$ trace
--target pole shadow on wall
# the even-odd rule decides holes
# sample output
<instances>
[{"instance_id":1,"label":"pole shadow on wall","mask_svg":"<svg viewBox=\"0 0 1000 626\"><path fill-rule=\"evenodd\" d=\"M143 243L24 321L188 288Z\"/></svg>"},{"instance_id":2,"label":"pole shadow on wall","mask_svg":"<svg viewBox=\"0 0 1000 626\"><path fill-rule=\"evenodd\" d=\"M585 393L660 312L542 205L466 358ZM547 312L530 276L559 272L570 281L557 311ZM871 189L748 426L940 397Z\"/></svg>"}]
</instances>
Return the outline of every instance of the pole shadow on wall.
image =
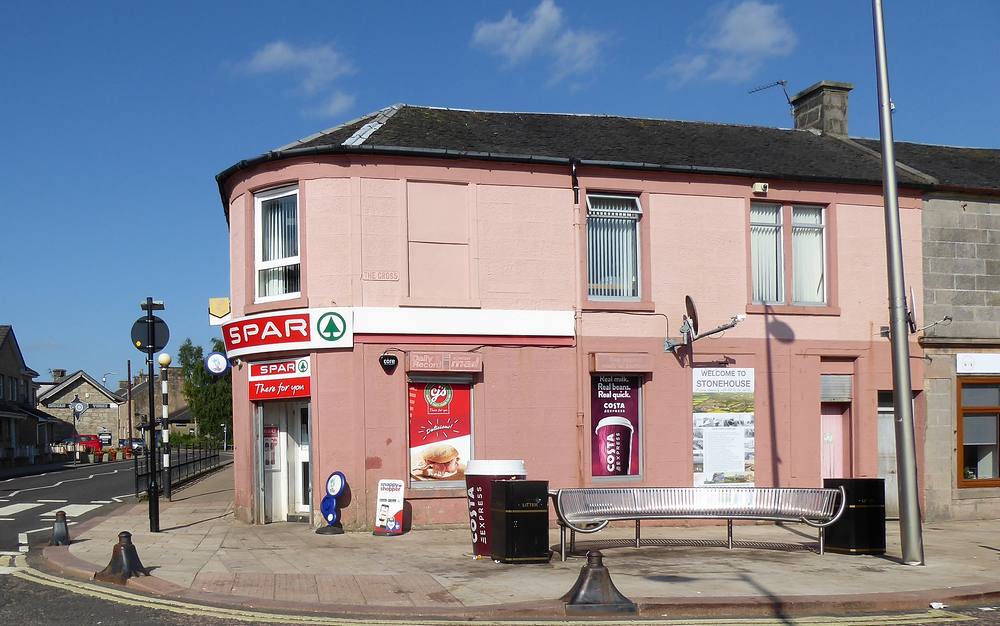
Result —
<instances>
[{"instance_id":1,"label":"pole shadow on wall","mask_svg":"<svg viewBox=\"0 0 1000 626\"><path fill-rule=\"evenodd\" d=\"M771 447L771 461L772 483L774 487L781 487L781 481L779 470L782 460L779 453L776 428L777 418L773 369L774 363L774 342L781 344L791 344L795 339L794 330L786 323L776 318L772 305L765 305L765 367L768 404L769 435Z\"/></svg>"}]
</instances>

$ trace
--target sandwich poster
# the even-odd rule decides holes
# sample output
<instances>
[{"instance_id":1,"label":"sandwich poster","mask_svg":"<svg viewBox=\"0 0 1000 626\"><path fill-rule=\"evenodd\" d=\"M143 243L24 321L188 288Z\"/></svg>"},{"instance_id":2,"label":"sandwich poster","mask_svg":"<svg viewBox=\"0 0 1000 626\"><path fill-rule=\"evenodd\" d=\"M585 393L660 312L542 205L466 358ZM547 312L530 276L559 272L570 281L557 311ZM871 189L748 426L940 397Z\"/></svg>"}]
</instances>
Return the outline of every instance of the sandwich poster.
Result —
<instances>
[{"instance_id":1,"label":"sandwich poster","mask_svg":"<svg viewBox=\"0 0 1000 626\"><path fill-rule=\"evenodd\" d=\"M693 486L753 486L755 466L755 429L754 368L693 368Z\"/></svg>"},{"instance_id":2,"label":"sandwich poster","mask_svg":"<svg viewBox=\"0 0 1000 626\"><path fill-rule=\"evenodd\" d=\"M465 468L472 455L471 385L467 383L419 382L409 382L408 387L409 425L409 449L411 486L439 486L443 483L464 481Z\"/></svg>"}]
</instances>

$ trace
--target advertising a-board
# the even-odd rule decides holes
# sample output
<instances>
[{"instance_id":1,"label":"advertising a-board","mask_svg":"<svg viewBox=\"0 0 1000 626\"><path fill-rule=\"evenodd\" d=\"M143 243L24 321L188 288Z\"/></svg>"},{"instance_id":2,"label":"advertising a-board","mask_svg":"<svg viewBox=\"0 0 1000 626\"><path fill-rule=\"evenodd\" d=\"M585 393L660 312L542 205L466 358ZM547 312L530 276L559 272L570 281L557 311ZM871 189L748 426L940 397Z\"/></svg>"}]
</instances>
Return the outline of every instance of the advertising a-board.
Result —
<instances>
[{"instance_id":1,"label":"advertising a-board","mask_svg":"<svg viewBox=\"0 0 1000 626\"><path fill-rule=\"evenodd\" d=\"M403 531L404 482L401 480L381 479L378 484L375 519L373 534L383 536L401 535Z\"/></svg>"}]
</instances>

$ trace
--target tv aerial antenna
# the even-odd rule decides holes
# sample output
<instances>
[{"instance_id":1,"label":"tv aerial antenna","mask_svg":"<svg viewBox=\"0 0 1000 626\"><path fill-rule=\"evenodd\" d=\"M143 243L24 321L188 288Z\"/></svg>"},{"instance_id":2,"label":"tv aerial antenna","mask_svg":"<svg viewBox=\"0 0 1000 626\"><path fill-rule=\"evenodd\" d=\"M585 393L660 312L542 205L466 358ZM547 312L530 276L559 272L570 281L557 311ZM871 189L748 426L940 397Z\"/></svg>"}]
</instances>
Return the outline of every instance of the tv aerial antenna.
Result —
<instances>
[{"instance_id":1,"label":"tv aerial antenna","mask_svg":"<svg viewBox=\"0 0 1000 626\"><path fill-rule=\"evenodd\" d=\"M794 108L789 94L787 88L788 81L784 80L778 80L771 83L759 86L752 89L747 92L749 94L760 92L773 87L780 86L784 93L786 100L789 107L789 111L794 121Z\"/></svg>"},{"instance_id":2,"label":"tv aerial antenna","mask_svg":"<svg viewBox=\"0 0 1000 626\"><path fill-rule=\"evenodd\" d=\"M747 318L745 315L738 314L732 316L728 322L705 332L699 333L699 323L697 310L693 299L689 296L685 296L685 313L682 318L682 323L680 329L681 337L679 341L668 338L664 340L664 351L675 353L679 347L689 345L699 339L720 333L734 327Z\"/></svg>"}]
</instances>

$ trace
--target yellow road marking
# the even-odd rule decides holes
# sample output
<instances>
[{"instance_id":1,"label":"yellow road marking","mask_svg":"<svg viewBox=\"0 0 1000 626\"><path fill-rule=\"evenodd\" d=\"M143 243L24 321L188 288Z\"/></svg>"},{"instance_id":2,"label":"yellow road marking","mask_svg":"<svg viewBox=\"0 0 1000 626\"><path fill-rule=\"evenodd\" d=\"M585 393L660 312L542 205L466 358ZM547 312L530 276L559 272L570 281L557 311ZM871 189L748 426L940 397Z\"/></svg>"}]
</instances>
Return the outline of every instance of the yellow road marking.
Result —
<instances>
[{"instance_id":1,"label":"yellow road marking","mask_svg":"<svg viewBox=\"0 0 1000 626\"><path fill-rule=\"evenodd\" d=\"M53 576L25 565L10 574L24 580L95 598L132 606L168 611L179 614L235 620L253 623L275 623L336 626L398 626L402 625L455 626L466 624L477 626L551 626L555 623L594 626L620 626L624 619L592 620L569 620L561 617L548 620L433 619L423 619L418 622L408 618L392 619L373 616L368 618L345 618L275 613L208 606L146 595ZM929 610L924 612L892 615L844 616L819 616L743 619L736 618L688 619L638 619L633 621L642 626L720 626L735 625L758 626L828 626L848 624L852 626L879 626L947 624L972 620L976 618L941 610Z\"/></svg>"}]
</instances>

